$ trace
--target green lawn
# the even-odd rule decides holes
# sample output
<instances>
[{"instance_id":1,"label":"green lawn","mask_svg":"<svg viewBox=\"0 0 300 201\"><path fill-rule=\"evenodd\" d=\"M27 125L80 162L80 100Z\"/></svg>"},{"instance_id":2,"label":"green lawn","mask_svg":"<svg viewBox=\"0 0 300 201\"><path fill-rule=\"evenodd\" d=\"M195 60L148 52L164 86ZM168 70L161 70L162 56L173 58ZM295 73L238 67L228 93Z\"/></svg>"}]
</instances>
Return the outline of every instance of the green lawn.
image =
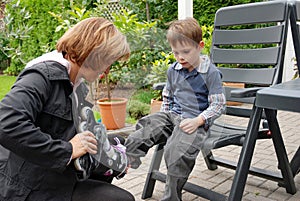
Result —
<instances>
[{"instance_id":1,"label":"green lawn","mask_svg":"<svg viewBox=\"0 0 300 201\"><path fill-rule=\"evenodd\" d=\"M17 77L13 76L0 75L0 100L2 100L2 99L5 95L10 89L14 82L15 82L16 78Z\"/></svg>"}]
</instances>

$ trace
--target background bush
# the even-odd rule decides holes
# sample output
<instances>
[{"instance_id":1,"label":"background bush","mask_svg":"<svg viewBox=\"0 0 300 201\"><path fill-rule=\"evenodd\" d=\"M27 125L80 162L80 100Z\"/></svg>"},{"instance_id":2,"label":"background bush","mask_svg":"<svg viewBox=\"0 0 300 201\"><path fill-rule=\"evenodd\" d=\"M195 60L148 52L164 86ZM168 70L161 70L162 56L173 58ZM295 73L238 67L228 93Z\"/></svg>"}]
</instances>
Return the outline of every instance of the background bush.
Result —
<instances>
[{"instance_id":1,"label":"background bush","mask_svg":"<svg viewBox=\"0 0 300 201\"><path fill-rule=\"evenodd\" d=\"M87 17L92 13L96 13L98 11L92 9L97 7L96 2L105 2L107 1L93 0L51 0L53 1L45 0L11 0L6 5L6 9L4 13L5 17L3 19L5 27L3 32L0 36L0 41L3 41L2 51L6 56L10 58L10 65L5 72L10 75L17 75L24 67L27 62L34 58L38 57L44 53L49 52L55 49L55 45L57 41L65 31L68 28L78 21ZM79 15L81 14L85 14L85 11L89 11L87 15ZM59 19L68 20L63 23ZM52 15L57 13L57 16ZM103 11L98 9L99 12Z\"/></svg>"},{"instance_id":2,"label":"background bush","mask_svg":"<svg viewBox=\"0 0 300 201\"><path fill-rule=\"evenodd\" d=\"M130 116L131 117L137 120L149 114L150 112L150 105L142 102L138 100L130 100L126 108L127 112Z\"/></svg>"},{"instance_id":3,"label":"background bush","mask_svg":"<svg viewBox=\"0 0 300 201\"><path fill-rule=\"evenodd\" d=\"M0 64L4 67L3 61L9 58L10 62L5 63L8 67L5 72L11 75L17 75L24 67L28 61L45 53L54 50L56 42L65 30L80 20L92 16L101 16L105 15L105 5L107 5L107 0L45 0L10 0L6 5L5 17L3 20L5 24L5 29L0 35L0 42L2 43L0 57ZM125 64L116 63L111 71L116 73L112 74L111 79L116 81L121 79L124 83L136 81L139 87L147 86L143 78L151 69L152 62L158 59L162 59L160 52L163 51L168 52L168 46L165 39L165 32L168 22L177 19L177 1L169 0L121 0L121 4L127 6L127 13L119 15L115 15L114 19L116 24L128 37L133 51L130 60ZM257 0L227 0L229 1L215 0L210 1L204 0L193 0L194 17L202 24L209 29L213 24L215 12L219 7L259 1ZM208 47L209 51L210 38L206 35Z\"/></svg>"},{"instance_id":4,"label":"background bush","mask_svg":"<svg viewBox=\"0 0 300 201\"><path fill-rule=\"evenodd\" d=\"M8 41L2 49L11 60L9 68L5 71L9 74L16 75L23 69L26 62L50 50L52 50L56 42L60 35L60 33L56 33L55 30L57 23L49 13L49 11L62 12L67 5L68 1L56 0L49 1L41 0L37 0L33 1L29 0L11 0L6 6L5 19L4 17L5 29L4 34Z\"/></svg>"},{"instance_id":5,"label":"background bush","mask_svg":"<svg viewBox=\"0 0 300 201\"><path fill-rule=\"evenodd\" d=\"M127 7L135 12L140 20L145 21L149 20L152 21L157 21L160 28L166 28L168 22L177 19L178 14L177 3L179 2L172 0L121 0L121 3ZM193 0L193 17L198 20L201 26L204 25L208 26L213 25L215 12L222 7L253 2L259 2L263 0L225 0L227 1L221 0ZM147 19L147 9L148 11L148 17Z\"/></svg>"}]
</instances>

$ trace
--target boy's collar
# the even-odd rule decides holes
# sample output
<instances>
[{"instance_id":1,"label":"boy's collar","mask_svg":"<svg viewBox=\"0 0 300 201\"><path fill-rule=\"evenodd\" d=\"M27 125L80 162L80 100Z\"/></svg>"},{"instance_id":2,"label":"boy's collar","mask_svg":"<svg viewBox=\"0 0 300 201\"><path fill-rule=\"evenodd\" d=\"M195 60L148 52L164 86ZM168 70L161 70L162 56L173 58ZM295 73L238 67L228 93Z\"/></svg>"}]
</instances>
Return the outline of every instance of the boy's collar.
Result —
<instances>
[{"instance_id":1,"label":"boy's collar","mask_svg":"<svg viewBox=\"0 0 300 201\"><path fill-rule=\"evenodd\" d=\"M197 72L202 73L207 73L208 69L209 69L210 61L209 57L206 55L200 55L200 65L196 68ZM183 68L181 64L177 63L179 64L175 66L176 71L177 70L181 70Z\"/></svg>"}]
</instances>

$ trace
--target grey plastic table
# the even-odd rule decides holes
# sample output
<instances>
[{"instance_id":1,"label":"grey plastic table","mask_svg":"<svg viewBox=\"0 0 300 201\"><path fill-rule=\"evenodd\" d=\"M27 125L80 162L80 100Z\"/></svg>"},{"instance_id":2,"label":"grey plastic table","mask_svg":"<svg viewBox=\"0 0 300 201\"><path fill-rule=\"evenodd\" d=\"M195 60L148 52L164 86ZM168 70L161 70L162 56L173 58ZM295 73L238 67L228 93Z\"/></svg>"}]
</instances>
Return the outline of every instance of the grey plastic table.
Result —
<instances>
[{"instance_id":1,"label":"grey plastic table","mask_svg":"<svg viewBox=\"0 0 300 201\"><path fill-rule=\"evenodd\" d=\"M273 110L282 110L296 112L300 112L300 78L294 80L282 83L269 88L264 89L257 92L256 101L256 106L262 108L267 108ZM293 175L294 177L300 170L300 146L292 159L290 163Z\"/></svg>"},{"instance_id":2,"label":"grey plastic table","mask_svg":"<svg viewBox=\"0 0 300 201\"><path fill-rule=\"evenodd\" d=\"M282 110L296 112L300 112L300 79L289 81L263 89L259 90L256 95L256 101L253 107L253 113L250 120L245 138L244 144L242 149L233 183L232 188L237 190L230 191L229 200L239 200L242 196L242 191L237 189L242 188L238 185L246 181L248 172L242 170L249 170L250 165L255 145L261 117L263 111L265 112L271 134L277 157L279 169L281 170L281 174L269 173L271 177L278 178L279 185L286 187L286 191L291 194L295 194L297 191L295 186L294 177L300 170L300 149L298 149L291 162L289 162L277 118L277 110Z\"/></svg>"},{"instance_id":3,"label":"grey plastic table","mask_svg":"<svg viewBox=\"0 0 300 201\"><path fill-rule=\"evenodd\" d=\"M300 80L299 78L294 80L286 82L267 88L261 90L257 92L256 99L256 106L258 107L271 109L276 110L283 110L295 112L300 112Z\"/></svg>"}]
</instances>

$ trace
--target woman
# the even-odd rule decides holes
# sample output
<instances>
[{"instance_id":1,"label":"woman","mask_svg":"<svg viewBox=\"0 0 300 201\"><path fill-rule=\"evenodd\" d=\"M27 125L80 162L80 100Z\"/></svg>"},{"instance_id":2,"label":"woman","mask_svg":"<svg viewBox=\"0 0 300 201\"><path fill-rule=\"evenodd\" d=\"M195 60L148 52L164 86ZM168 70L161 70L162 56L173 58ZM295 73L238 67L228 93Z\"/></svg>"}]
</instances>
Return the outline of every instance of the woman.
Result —
<instances>
[{"instance_id":1,"label":"woman","mask_svg":"<svg viewBox=\"0 0 300 201\"><path fill-rule=\"evenodd\" d=\"M128 192L109 183L90 179L79 182L76 176L77 171L74 165L74 160L88 153L97 154L97 141L93 133L88 131L78 132L77 125L78 120L74 113L74 108L81 104L72 92L76 91L82 80L93 81L102 73L108 70L110 66L114 61L129 57L129 47L125 37L120 33L112 23L103 18L89 18L80 22L70 29L61 37L56 46L57 51L46 54L28 63L25 70L21 72L11 90L0 103L0 150L0 200L51 201L78 200L93 201L106 200L134 200L133 196Z\"/></svg>"}]
</instances>

